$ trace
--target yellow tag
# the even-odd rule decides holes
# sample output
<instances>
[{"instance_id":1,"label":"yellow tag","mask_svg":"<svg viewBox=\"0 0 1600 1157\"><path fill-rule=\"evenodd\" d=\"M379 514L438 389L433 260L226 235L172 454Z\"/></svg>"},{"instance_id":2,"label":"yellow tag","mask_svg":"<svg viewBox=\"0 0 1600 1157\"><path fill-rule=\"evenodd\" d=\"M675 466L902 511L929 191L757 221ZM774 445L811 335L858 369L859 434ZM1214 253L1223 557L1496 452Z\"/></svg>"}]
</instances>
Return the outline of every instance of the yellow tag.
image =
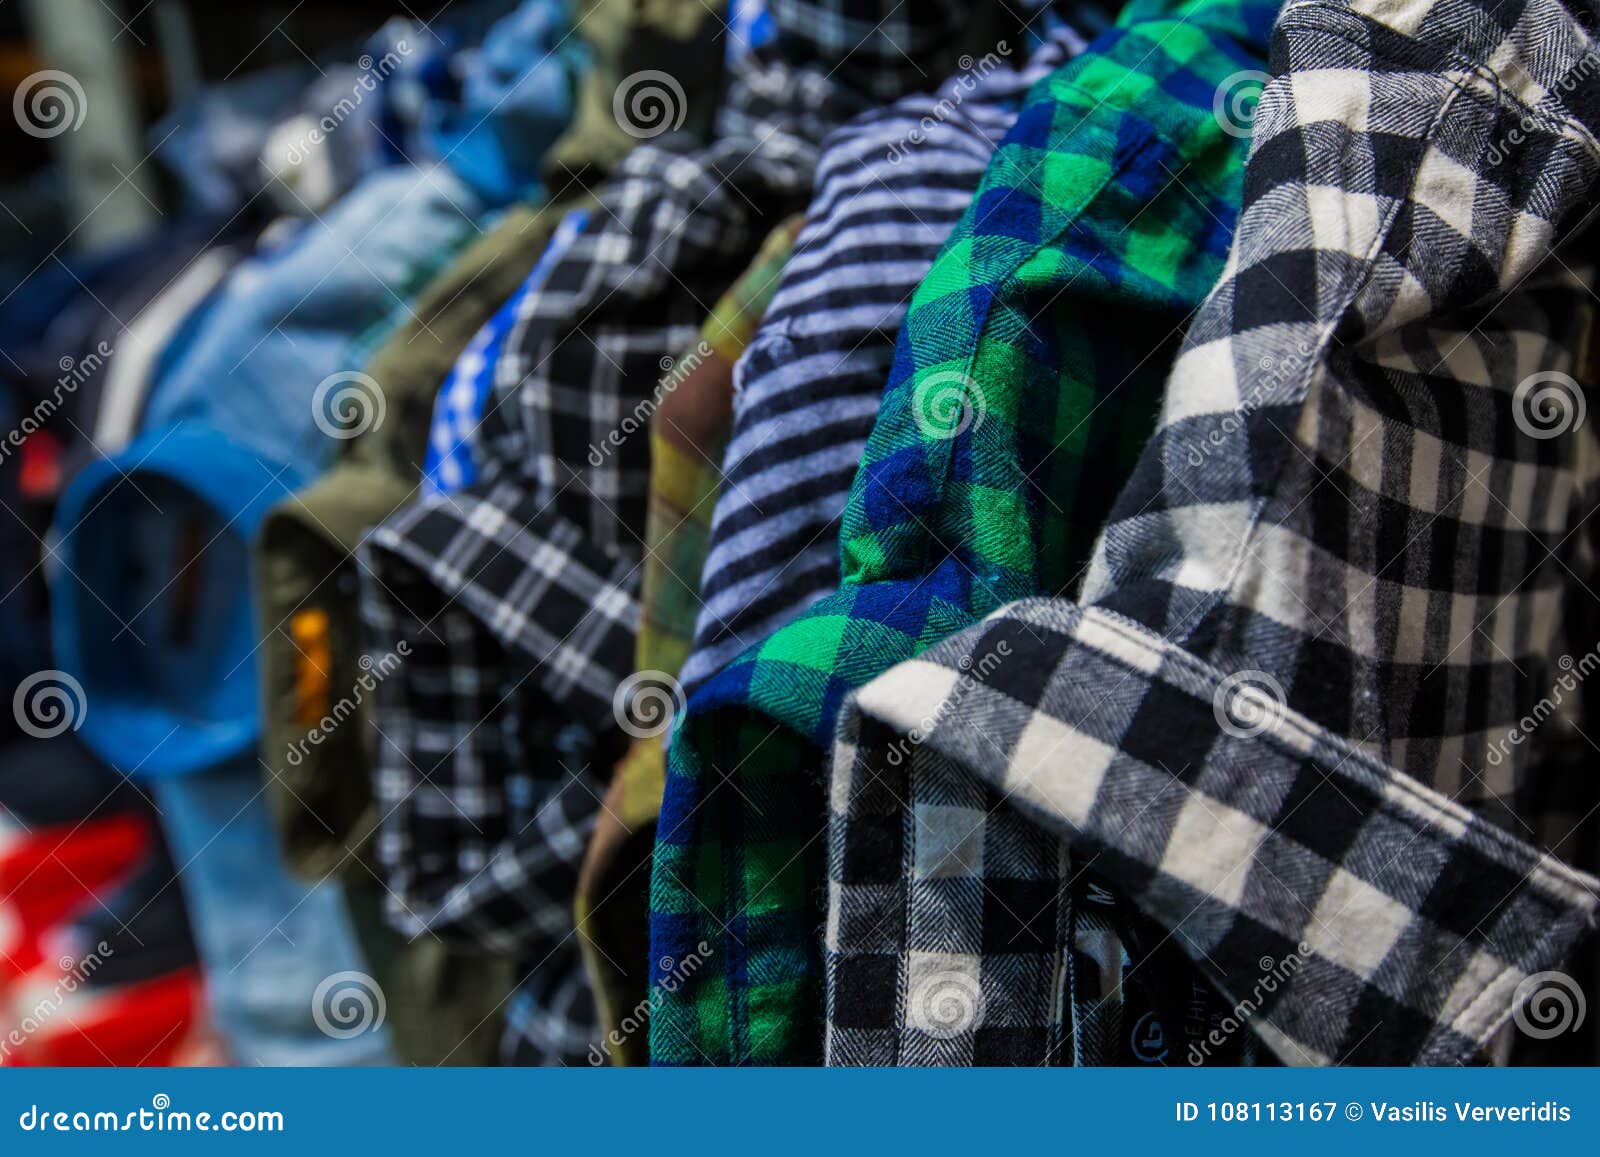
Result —
<instances>
[{"instance_id":1,"label":"yellow tag","mask_svg":"<svg viewBox=\"0 0 1600 1157\"><path fill-rule=\"evenodd\" d=\"M314 727L327 713L332 665L329 618L325 610L307 609L295 613L290 620L290 633L297 649L295 672L295 717L298 724L308 728Z\"/></svg>"}]
</instances>

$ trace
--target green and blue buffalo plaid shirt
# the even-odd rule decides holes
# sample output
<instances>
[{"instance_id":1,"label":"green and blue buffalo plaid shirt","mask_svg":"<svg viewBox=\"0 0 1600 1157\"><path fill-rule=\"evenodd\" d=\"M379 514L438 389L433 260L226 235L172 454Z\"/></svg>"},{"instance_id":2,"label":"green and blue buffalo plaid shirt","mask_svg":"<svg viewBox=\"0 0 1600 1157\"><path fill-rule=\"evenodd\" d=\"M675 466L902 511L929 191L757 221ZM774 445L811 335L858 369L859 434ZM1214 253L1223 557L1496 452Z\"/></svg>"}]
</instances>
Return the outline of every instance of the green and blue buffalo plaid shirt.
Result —
<instances>
[{"instance_id":1,"label":"green and blue buffalo plaid shirt","mask_svg":"<svg viewBox=\"0 0 1600 1157\"><path fill-rule=\"evenodd\" d=\"M1136 0L1088 50L1036 86L994 158L966 214L911 303L878 417L843 519L841 588L713 677L692 699L671 746L652 882L651 959L664 993L650 1020L653 1064L815 1064L822 1046L822 917L826 875L823 768L840 706L851 690L1008 602L1031 594L1070 593L1117 493L1155 425L1162 386L1189 317L1221 275L1240 202L1248 129L1238 113L1258 86L1277 3L1260 0Z\"/></svg>"}]
</instances>

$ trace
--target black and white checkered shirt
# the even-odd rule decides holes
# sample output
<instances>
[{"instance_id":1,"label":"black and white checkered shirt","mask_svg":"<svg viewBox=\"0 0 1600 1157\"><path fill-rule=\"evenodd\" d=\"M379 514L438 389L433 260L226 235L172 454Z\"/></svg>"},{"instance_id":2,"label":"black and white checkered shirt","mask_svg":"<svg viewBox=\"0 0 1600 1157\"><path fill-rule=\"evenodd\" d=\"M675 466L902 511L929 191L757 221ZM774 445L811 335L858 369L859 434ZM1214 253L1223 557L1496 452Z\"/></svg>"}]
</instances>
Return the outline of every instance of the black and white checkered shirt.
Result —
<instances>
[{"instance_id":1,"label":"black and white checkered shirt","mask_svg":"<svg viewBox=\"0 0 1600 1157\"><path fill-rule=\"evenodd\" d=\"M1089 868L1170 934L1284 1063L1469 1063L1537 992L1590 984L1558 971L1596 922L1594 815L1600 795L1583 705L1583 680L1600 665L1594 513L1600 472L1587 353L1595 302L1583 235L1600 173L1600 56L1574 13L1552 0L1513 5L1417 0L1372 4L1311 0L1286 7L1273 36L1272 75L1256 108L1243 211L1225 274L1194 319L1169 382L1160 427L1104 530L1080 600L1018 602L868 684L845 711L835 752L829 925L830 1060L851 1060L884 1036L927 1043L926 1027L893 996L936 972L988 1007L1038 1007L1049 970L1022 974L983 938L982 911L883 902L882 856L902 856L901 878L916 879L915 854L886 839L880 779L904 784L890 818L927 810L933 839L961 834L960 864L979 881L1017 876L1005 828L1019 814L1058 839L1073 872ZM879 1023L863 1029L861 977L875 967L889 1003ZM833 1015L849 996L850 1025Z\"/></svg>"},{"instance_id":2,"label":"black and white checkered shirt","mask_svg":"<svg viewBox=\"0 0 1600 1157\"><path fill-rule=\"evenodd\" d=\"M390 919L411 935L434 934L521 953L559 1009L524 988L506 1055L577 1063L592 1037L592 1002L573 996L582 986L571 909L575 875L610 765L602 754L593 768L554 757L547 746L562 723L602 734L614 728L613 697L631 670L649 469L648 420L657 392L670 387L674 356L694 346L702 322L778 221L804 208L823 136L871 103L937 82L952 68L974 24L967 9L951 0L909 6L877 0L773 1L777 38L737 62L718 114L714 145L672 132L636 146L599 191L582 230L522 305L495 372L493 392L471 451L480 471L475 486L424 500L387 521L370 538L361 599L375 652L407 640L414 652L377 693L375 791L382 815L376 849L391 888ZM541 1008L550 1016L537 1041L517 1026L539 1024Z\"/></svg>"}]
</instances>

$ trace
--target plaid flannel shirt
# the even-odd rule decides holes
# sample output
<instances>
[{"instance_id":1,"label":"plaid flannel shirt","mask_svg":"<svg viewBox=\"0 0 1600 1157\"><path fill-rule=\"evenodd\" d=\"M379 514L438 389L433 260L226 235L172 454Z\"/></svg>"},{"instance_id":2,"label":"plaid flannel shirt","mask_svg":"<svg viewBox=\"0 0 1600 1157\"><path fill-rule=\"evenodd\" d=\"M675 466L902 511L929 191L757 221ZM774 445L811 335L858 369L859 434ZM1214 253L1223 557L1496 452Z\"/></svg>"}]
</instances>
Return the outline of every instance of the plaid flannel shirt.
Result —
<instances>
[{"instance_id":1,"label":"plaid flannel shirt","mask_svg":"<svg viewBox=\"0 0 1600 1157\"><path fill-rule=\"evenodd\" d=\"M566 213L553 231L533 268L514 294L487 319L460 354L435 399L422 478L423 493L435 494L462 488L477 480L477 468L471 457L470 444L486 410L500 356L528 297L541 287L547 274L588 220L588 208L575 208Z\"/></svg>"},{"instance_id":2,"label":"plaid flannel shirt","mask_svg":"<svg viewBox=\"0 0 1600 1157\"><path fill-rule=\"evenodd\" d=\"M821 773L839 708L849 690L1020 594L1065 591L1087 556L1097 528L1149 431L1182 325L1221 272L1240 198L1245 143L1213 116L1213 94L1239 73L1259 68L1276 5L1238 0L1193 0L1187 3L1135 3L1080 56L1035 86L989 167L969 209L914 297L902 328L891 378L842 522L843 586L710 680L693 698L673 741L656 853L652 900L652 958L677 959L702 939L718 949L651 1017L652 1060L664 1063L805 1062L822 1052L821 925L826 815ZM1041 1021L1015 1040L1020 1046L1061 1028Z\"/></svg>"},{"instance_id":3,"label":"plaid flannel shirt","mask_svg":"<svg viewBox=\"0 0 1600 1157\"><path fill-rule=\"evenodd\" d=\"M721 465L726 481L715 507L711 541L701 581L694 644L681 676L686 694L838 584L838 524L893 361L895 338L912 295L966 208L997 143L1010 128L1027 88L1083 46L1070 26L1029 29L1043 43L1003 43L931 93L911 96L858 117L827 138L806 224L763 325L736 369L733 432ZM1049 8L1035 25L1055 24Z\"/></svg>"},{"instance_id":4,"label":"plaid flannel shirt","mask_svg":"<svg viewBox=\"0 0 1600 1157\"><path fill-rule=\"evenodd\" d=\"M835 760L830 990L839 996L869 968L885 973L875 1017L830 1025L830 1057L917 1028L895 1009L894 978L940 967L983 994L999 959L971 943L933 960L925 942L884 946L874 915L916 936L924 913L891 911L912 880L866 880L851 865L898 817L856 802L882 793L879 776L1006 801L967 832L983 879L995 831L1023 816L1130 897L1212 978L1263 1042L1285 1063L1472 1063L1521 1002L1579 986L1556 969L1597 918L1593 816L1600 794L1582 731L1581 679L1596 665L1594 513L1600 457L1585 411L1594 381L1575 353L1593 328L1593 268L1570 248L1600 174L1600 56L1578 19L1553 0L1485 7L1459 0L1289 5L1274 31L1273 74L1256 108L1244 206L1226 270L1192 324L1165 395L1161 424L1103 531L1080 601L1023 600L864 687L842 721Z\"/></svg>"},{"instance_id":5,"label":"plaid flannel shirt","mask_svg":"<svg viewBox=\"0 0 1600 1157\"><path fill-rule=\"evenodd\" d=\"M712 507L721 482L720 453L727 431L734 365L757 328L775 290L803 219L797 215L774 229L747 271L719 300L702 327L699 344L677 360L686 371L650 419L651 456L635 667L629 686L656 700L648 718L641 718L629 751L616 767L584 859L573 904L579 937L606 1038L601 1054L618 1063L636 1063L646 1055L647 1039L621 1030L628 1016L646 996L647 919L650 857L664 783L664 738L677 705L672 684L688 650L697 605L696 584L704 558Z\"/></svg>"},{"instance_id":6,"label":"plaid flannel shirt","mask_svg":"<svg viewBox=\"0 0 1600 1157\"><path fill-rule=\"evenodd\" d=\"M523 305L498 366L488 409L470 449L481 476L473 486L425 500L388 521L370 536L362 596L371 624L398 624L401 637L438 627L399 595L427 585L484 637L408 659L398 677L386 680L374 710L380 739L374 788L384 811L376 851L394 894L389 917L403 929L527 949L534 967L577 969L570 903L582 845L601 797L580 774L550 783L528 833L496 844L483 813L503 807L504 788L519 771L510 742L452 712L461 702L428 696L429 685L469 688L481 708L485 685L518 702L499 706L524 729L549 716L608 734L633 706L614 700L631 671L648 475L648 439L637 428L672 356L692 343L712 303L743 270L774 223L803 206L822 137L840 121L954 61L968 37L987 26L952 0L910 8L882 0L836 0L824 3L773 2L774 38L738 60L716 118L716 143L703 146L686 134L665 134L632 150L602 190L584 228ZM548 847L535 839L547 808L557 810ZM560 929L559 957L541 965L537 955ZM537 744L523 744L522 765L542 763Z\"/></svg>"}]
</instances>

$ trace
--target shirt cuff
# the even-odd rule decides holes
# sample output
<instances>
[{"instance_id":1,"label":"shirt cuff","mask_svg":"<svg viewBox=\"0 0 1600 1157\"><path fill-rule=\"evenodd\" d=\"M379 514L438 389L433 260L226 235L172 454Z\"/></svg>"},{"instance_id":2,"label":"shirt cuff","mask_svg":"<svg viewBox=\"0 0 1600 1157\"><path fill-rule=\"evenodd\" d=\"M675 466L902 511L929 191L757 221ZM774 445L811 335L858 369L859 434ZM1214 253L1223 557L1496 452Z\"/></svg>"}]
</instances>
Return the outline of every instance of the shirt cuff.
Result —
<instances>
[{"instance_id":1,"label":"shirt cuff","mask_svg":"<svg viewBox=\"0 0 1600 1157\"><path fill-rule=\"evenodd\" d=\"M854 709L909 737L909 758L943 757L971 770L1042 825L1060 835L1176 938L1266 1044L1287 1064L1476 1064L1481 1048L1594 924L1600 883L1284 707L1269 682L1220 671L1130 619L1061 601L1027 599L892 670L860 690ZM894 752L857 748L840 752L865 775Z\"/></svg>"}]
</instances>

